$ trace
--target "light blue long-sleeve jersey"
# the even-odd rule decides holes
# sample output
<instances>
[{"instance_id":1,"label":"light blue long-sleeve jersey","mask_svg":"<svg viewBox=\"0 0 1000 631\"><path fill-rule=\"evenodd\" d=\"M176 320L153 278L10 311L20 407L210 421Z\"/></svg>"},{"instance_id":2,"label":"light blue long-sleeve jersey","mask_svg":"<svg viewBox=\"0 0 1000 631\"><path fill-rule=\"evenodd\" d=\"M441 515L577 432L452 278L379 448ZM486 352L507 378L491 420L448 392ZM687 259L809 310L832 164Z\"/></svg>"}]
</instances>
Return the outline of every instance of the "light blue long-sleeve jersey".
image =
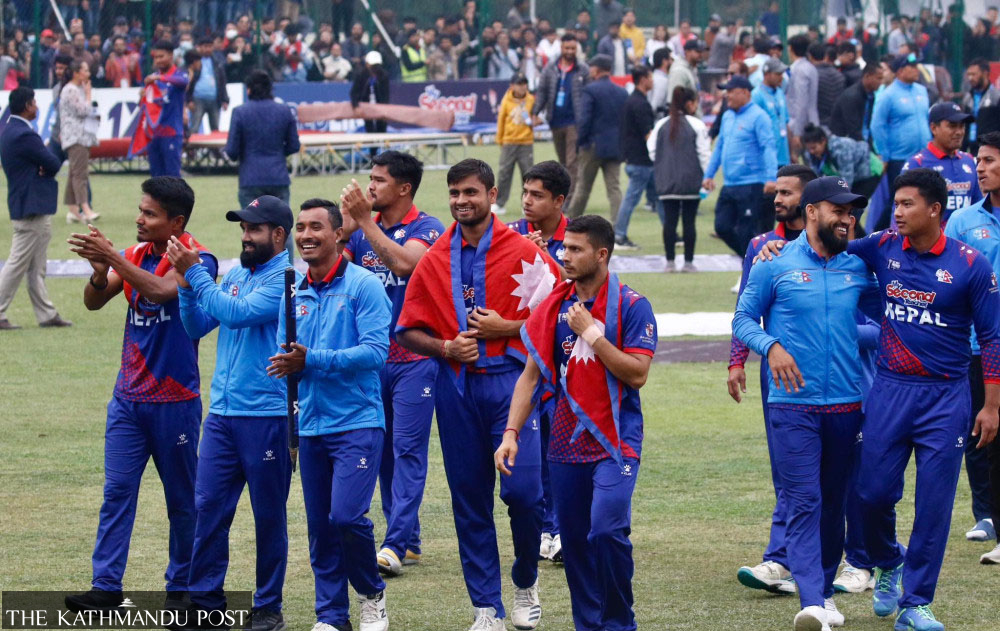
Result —
<instances>
[{"instance_id":1,"label":"light blue long-sleeve jersey","mask_svg":"<svg viewBox=\"0 0 1000 631\"><path fill-rule=\"evenodd\" d=\"M775 180L777 171L777 161L776 144L771 120L765 111L753 102L749 102L737 111L727 110L723 116L718 137L705 176L710 179L714 177L720 167L723 169L724 185L733 186L768 182Z\"/></svg>"},{"instance_id":2,"label":"light blue long-sleeve jersey","mask_svg":"<svg viewBox=\"0 0 1000 631\"><path fill-rule=\"evenodd\" d=\"M210 413L226 416L268 417L284 416L286 412L286 388L283 381L267 375L268 358L274 354L274 342L278 321L278 311L283 290L283 270L290 264L287 252L283 251L254 270L236 266L224 275L221 284L217 284L203 265L194 265L186 271L185 278L192 287L178 290L181 319L185 329L192 339L200 339L219 326L215 371L212 379Z\"/></svg>"},{"instance_id":3,"label":"light blue long-sleeve jersey","mask_svg":"<svg viewBox=\"0 0 1000 631\"><path fill-rule=\"evenodd\" d=\"M787 133L789 118L785 94L782 88L773 88L761 83L752 92L752 101L764 110L771 120L773 134L776 144L776 158L778 167L789 164L790 157Z\"/></svg>"},{"instance_id":4,"label":"light blue long-sleeve jersey","mask_svg":"<svg viewBox=\"0 0 1000 631\"><path fill-rule=\"evenodd\" d=\"M927 89L918 83L907 84L897 79L876 97L872 115L871 128L872 138L881 157L884 161L906 160L925 147L931 138L929 126L929 103Z\"/></svg>"},{"instance_id":5,"label":"light blue long-sleeve jersey","mask_svg":"<svg viewBox=\"0 0 1000 631\"><path fill-rule=\"evenodd\" d=\"M777 342L794 358L806 385L798 391L787 392L775 385L772 375L768 374L768 403L831 405L862 401L862 371L859 356L858 325L855 312L860 308L871 319L881 318L881 311L877 283L861 259L842 252L826 261L813 251L805 232L785 246L780 256L754 265L739 301L733 321L733 333L763 358ZM766 324L764 329L759 325L762 317Z\"/></svg>"},{"instance_id":6,"label":"light blue long-sleeve jersey","mask_svg":"<svg viewBox=\"0 0 1000 631\"><path fill-rule=\"evenodd\" d=\"M945 236L961 241L979 251L990 263L996 275L1000 278L1000 221L990 202L990 196L988 192L983 199L972 205L954 212L945 227ZM973 354L978 355L981 351L974 326L971 332L971 348Z\"/></svg>"},{"instance_id":7,"label":"light blue long-sleeve jersey","mask_svg":"<svg viewBox=\"0 0 1000 631\"><path fill-rule=\"evenodd\" d=\"M301 276L296 285L295 310L298 342L307 348L305 369L299 375L299 436L317 436L364 428L385 428L385 421L379 373L388 356L391 303L378 276L341 258L327 278L316 284ZM285 310L283 297L278 325L277 344L284 343Z\"/></svg>"}]
</instances>

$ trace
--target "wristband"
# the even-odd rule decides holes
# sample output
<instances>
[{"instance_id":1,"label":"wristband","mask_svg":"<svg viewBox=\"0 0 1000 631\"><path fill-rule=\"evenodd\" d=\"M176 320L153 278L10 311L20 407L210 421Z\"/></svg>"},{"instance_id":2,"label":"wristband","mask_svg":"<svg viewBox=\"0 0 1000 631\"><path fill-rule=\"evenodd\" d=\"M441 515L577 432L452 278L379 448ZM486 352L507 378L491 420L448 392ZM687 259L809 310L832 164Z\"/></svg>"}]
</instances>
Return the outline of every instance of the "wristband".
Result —
<instances>
[{"instance_id":1,"label":"wristband","mask_svg":"<svg viewBox=\"0 0 1000 631\"><path fill-rule=\"evenodd\" d=\"M89 283L95 290L101 291L105 290L108 286L108 281L106 280L103 286L99 286L95 284L93 278L93 273L89 278Z\"/></svg>"},{"instance_id":2,"label":"wristband","mask_svg":"<svg viewBox=\"0 0 1000 631\"><path fill-rule=\"evenodd\" d=\"M579 336L586 341L592 348L598 339L604 335L602 333L596 324L592 324L583 331Z\"/></svg>"},{"instance_id":3,"label":"wristband","mask_svg":"<svg viewBox=\"0 0 1000 631\"><path fill-rule=\"evenodd\" d=\"M447 353L448 345L450 344L450 340L443 340L440 349L440 353L442 358L447 358Z\"/></svg>"},{"instance_id":4,"label":"wristband","mask_svg":"<svg viewBox=\"0 0 1000 631\"><path fill-rule=\"evenodd\" d=\"M504 435L508 432L514 432L515 434L515 440L519 442L519 433L517 429L513 428L506 428L503 433Z\"/></svg>"}]
</instances>

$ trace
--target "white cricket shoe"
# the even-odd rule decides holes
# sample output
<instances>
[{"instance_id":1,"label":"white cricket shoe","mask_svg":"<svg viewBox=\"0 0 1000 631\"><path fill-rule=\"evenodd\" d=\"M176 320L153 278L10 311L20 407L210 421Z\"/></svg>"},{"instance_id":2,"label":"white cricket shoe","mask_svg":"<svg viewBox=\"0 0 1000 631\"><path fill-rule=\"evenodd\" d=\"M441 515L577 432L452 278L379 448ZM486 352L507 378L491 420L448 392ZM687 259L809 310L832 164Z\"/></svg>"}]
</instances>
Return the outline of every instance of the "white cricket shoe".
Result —
<instances>
[{"instance_id":1,"label":"white cricket shoe","mask_svg":"<svg viewBox=\"0 0 1000 631\"><path fill-rule=\"evenodd\" d=\"M862 593L867 590L874 588L874 579L871 572L868 570L857 568L845 563L842 571L833 584L834 589L838 592L849 593Z\"/></svg>"},{"instance_id":2,"label":"white cricket shoe","mask_svg":"<svg viewBox=\"0 0 1000 631\"><path fill-rule=\"evenodd\" d=\"M540 603L537 579L535 584L528 588L519 588L515 586L515 590L514 605L512 609L511 616L512 622L517 630L531 630L536 628L540 620L542 612Z\"/></svg>"},{"instance_id":3,"label":"white cricket shoe","mask_svg":"<svg viewBox=\"0 0 1000 631\"><path fill-rule=\"evenodd\" d=\"M389 626L386 608L386 600L384 590L371 596L359 596L360 612L360 631L387 631Z\"/></svg>"},{"instance_id":4,"label":"white cricket shoe","mask_svg":"<svg viewBox=\"0 0 1000 631\"><path fill-rule=\"evenodd\" d=\"M808 606L801 610L794 618L794 631L831 631L827 618L827 612L823 607L815 606Z\"/></svg>"},{"instance_id":5,"label":"white cricket shoe","mask_svg":"<svg viewBox=\"0 0 1000 631\"><path fill-rule=\"evenodd\" d=\"M541 536L539 555L539 560L547 560L551 558L551 549L553 537L550 533L543 532Z\"/></svg>"},{"instance_id":6,"label":"white cricket shoe","mask_svg":"<svg viewBox=\"0 0 1000 631\"><path fill-rule=\"evenodd\" d=\"M980 558L980 564L995 564L1000 565L1000 544L998 544L992 551L984 554Z\"/></svg>"},{"instance_id":7,"label":"white cricket shoe","mask_svg":"<svg viewBox=\"0 0 1000 631\"><path fill-rule=\"evenodd\" d=\"M824 599L824 607L827 617L827 621L830 627L842 627L845 623L845 617L838 609L832 597Z\"/></svg>"},{"instance_id":8,"label":"white cricket shoe","mask_svg":"<svg viewBox=\"0 0 1000 631\"><path fill-rule=\"evenodd\" d=\"M324 622L316 622L312 628L312 631L339 631L337 627Z\"/></svg>"},{"instance_id":9,"label":"white cricket shoe","mask_svg":"<svg viewBox=\"0 0 1000 631\"><path fill-rule=\"evenodd\" d=\"M504 619L496 617L496 610L490 606L486 608L474 608L474 613L475 619L468 631L506 631Z\"/></svg>"},{"instance_id":10,"label":"white cricket shoe","mask_svg":"<svg viewBox=\"0 0 1000 631\"><path fill-rule=\"evenodd\" d=\"M753 567L744 566L739 569L737 575L738 581L745 586L754 589L760 589L779 594L786 594L795 593L796 589L795 583L789 570L779 563L772 561L765 561Z\"/></svg>"},{"instance_id":11,"label":"white cricket shoe","mask_svg":"<svg viewBox=\"0 0 1000 631\"><path fill-rule=\"evenodd\" d=\"M377 555L377 563L379 572L391 576L399 576L403 570L403 564L395 552L388 548L383 548Z\"/></svg>"},{"instance_id":12,"label":"white cricket shoe","mask_svg":"<svg viewBox=\"0 0 1000 631\"><path fill-rule=\"evenodd\" d=\"M742 277L739 277L737 280L735 285L730 289L731 293L735 294L739 294L740 286L742 281Z\"/></svg>"},{"instance_id":13,"label":"white cricket shoe","mask_svg":"<svg viewBox=\"0 0 1000 631\"><path fill-rule=\"evenodd\" d=\"M552 539L550 550L549 560L556 563L562 563L563 559L561 542L561 538L559 534L556 534Z\"/></svg>"}]
</instances>

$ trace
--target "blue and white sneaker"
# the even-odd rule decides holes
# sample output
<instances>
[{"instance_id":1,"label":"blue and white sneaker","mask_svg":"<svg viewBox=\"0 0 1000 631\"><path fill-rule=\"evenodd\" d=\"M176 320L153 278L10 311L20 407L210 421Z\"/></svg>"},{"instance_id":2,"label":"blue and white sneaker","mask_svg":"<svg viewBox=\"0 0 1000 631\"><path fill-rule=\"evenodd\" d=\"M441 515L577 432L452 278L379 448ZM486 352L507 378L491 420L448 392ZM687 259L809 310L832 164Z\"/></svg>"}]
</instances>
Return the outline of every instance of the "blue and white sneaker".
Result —
<instances>
[{"instance_id":1,"label":"blue and white sneaker","mask_svg":"<svg viewBox=\"0 0 1000 631\"><path fill-rule=\"evenodd\" d=\"M754 589L759 589L778 594L791 594L796 592L796 586L790 571L782 565L773 561L765 561L755 566L743 566L738 570L737 579L742 585Z\"/></svg>"},{"instance_id":2,"label":"blue and white sneaker","mask_svg":"<svg viewBox=\"0 0 1000 631\"><path fill-rule=\"evenodd\" d=\"M982 519L976 523L976 525L966 533L967 540L971 541L982 542L991 541L996 539L996 531L992 519Z\"/></svg>"},{"instance_id":3,"label":"blue and white sneaker","mask_svg":"<svg viewBox=\"0 0 1000 631\"><path fill-rule=\"evenodd\" d=\"M904 564L900 563L896 568L885 570L879 567L874 568L875 576L875 583L873 599L873 608L876 615L884 618L896 612L899 598L902 594L902 577Z\"/></svg>"},{"instance_id":4,"label":"blue and white sneaker","mask_svg":"<svg viewBox=\"0 0 1000 631\"><path fill-rule=\"evenodd\" d=\"M901 609L894 626L895 631L944 631L945 626L936 619L929 605L921 605L916 607L908 607Z\"/></svg>"}]
</instances>

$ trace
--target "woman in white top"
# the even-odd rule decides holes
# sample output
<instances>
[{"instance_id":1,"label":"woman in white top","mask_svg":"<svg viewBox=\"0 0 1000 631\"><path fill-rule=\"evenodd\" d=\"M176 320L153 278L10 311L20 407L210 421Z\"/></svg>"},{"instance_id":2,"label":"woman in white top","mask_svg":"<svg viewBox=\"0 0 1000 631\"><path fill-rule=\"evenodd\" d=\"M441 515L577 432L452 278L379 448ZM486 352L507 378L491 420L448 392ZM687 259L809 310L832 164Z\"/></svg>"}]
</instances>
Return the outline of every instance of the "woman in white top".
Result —
<instances>
[{"instance_id":1,"label":"woman in white top","mask_svg":"<svg viewBox=\"0 0 1000 631\"><path fill-rule=\"evenodd\" d=\"M647 40L643 56L646 64L652 68L656 68L653 64L653 56L656 51L666 46L668 33L666 25L659 24L655 27L653 37Z\"/></svg>"},{"instance_id":2,"label":"woman in white top","mask_svg":"<svg viewBox=\"0 0 1000 631\"><path fill-rule=\"evenodd\" d=\"M63 201L68 207L67 222L88 222L96 220L100 215L93 212L88 201L88 179L90 147L97 145L96 131L93 127L93 121L88 122L92 115L90 72L88 64L84 61L77 59L72 62L69 69L71 79L61 90L59 101L60 135L62 146L69 158L69 172Z\"/></svg>"},{"instance_id":3,"label":"woman in white top","mask_svg":"<svg viewBox=\"0 0 1000 631\"><path fill-rule=\"evenodd\" d=\"M711 146L707 126L694 115L697 110L697 93L687 87L677 86L672 95L669 115L657 123L649 136L647 147L650 157L654 162L654 175L656 190L664 212L661 218L663 225L662 235L664 243L668 272L676 271L674 260L678 218L682 220L683 228L684 260L682 272L695 272L693 263L696 236L695 221L701 196L701 180L711 158Z\"/></svg>"}]
</instances>

